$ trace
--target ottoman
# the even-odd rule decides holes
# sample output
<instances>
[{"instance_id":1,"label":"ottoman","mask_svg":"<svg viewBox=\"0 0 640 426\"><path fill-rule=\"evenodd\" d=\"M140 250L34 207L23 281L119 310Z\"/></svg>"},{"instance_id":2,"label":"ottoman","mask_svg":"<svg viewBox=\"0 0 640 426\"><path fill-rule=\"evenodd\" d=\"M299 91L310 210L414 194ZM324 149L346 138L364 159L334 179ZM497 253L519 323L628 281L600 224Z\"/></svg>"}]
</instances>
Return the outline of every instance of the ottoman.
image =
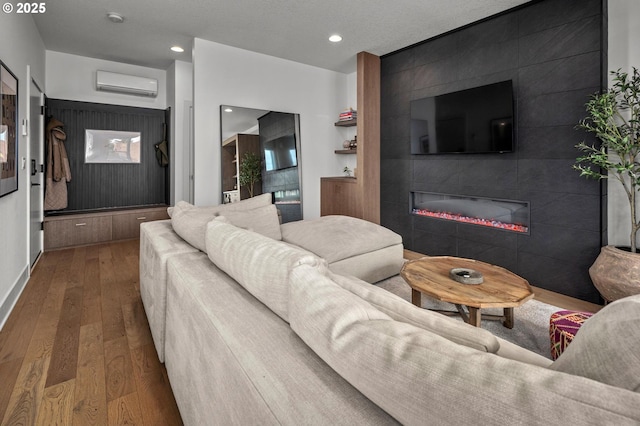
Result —
<instances>
[{"instance_id":1,"label":"ottoman","mask_svg":"<svg viewBox=\"0 0 640 426\"><path fill-rule=\"evenodd\" d=\"M550 325L551 355L553 360L557 359L571 342L581 326L585 321L593 315L592 313L576 311L563 310L552 314L550 320Z\"/></svg>"},{"instance_id":2,"label":"ottoman","mask_svg":"<svg viewBox=\"0 0 640 426\"><path fill-rule=\"evenodd\" d=\"M402 237L396 233L382 226L354 217L335 215L330 215L318 218L286 223L281 226L282 238L285 242L296 245L326 260L331 270L335 273L354 276L370 283L376 282L398 274L404 262Z\"/></svg>"}]
</instances>

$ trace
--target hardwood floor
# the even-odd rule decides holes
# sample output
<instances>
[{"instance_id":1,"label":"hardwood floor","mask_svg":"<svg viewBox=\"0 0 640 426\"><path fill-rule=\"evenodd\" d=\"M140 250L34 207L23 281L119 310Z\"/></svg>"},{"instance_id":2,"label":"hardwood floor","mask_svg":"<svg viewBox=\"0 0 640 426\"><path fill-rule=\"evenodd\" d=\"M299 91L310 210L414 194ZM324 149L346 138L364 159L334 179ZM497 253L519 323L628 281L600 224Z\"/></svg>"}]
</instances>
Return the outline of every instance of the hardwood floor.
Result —
<instances>
[{"instance_id":1,"label":"hardwood floor","mask_svg":"<svg viewBox=\"0 0 640 426\"><path fill-rule=\"evenodd\" d=\"M164 367L158 360L140 297L138 272L139 240L120 242L45 252L36 266L29 281L0 334L0 417L2 425L178 425L182 424Z\"/></svg>"}]
</instances>

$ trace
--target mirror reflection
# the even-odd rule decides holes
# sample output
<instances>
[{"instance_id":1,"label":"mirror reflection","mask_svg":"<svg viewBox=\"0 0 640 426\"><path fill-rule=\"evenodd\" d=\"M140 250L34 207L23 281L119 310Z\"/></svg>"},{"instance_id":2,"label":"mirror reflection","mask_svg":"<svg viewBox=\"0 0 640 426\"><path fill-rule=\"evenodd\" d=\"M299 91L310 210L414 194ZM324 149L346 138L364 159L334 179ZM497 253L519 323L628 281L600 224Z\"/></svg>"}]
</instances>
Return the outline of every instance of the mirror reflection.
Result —
<instances>
[{"instance_id":1,"label":"mirror reflection","mask_svg":"<svg viewBox=\"0 0 640 426\"><path fill-rule=\"evenodd\" d=\"M283 223L302 219L302 204L301 181L299 114L246 108L226 105L222 105L220 110L221 118L221 146L222 197L223 203L232 203L264 193L272 193L274 202L281 214Z\"/></svg>"}]
</instances>

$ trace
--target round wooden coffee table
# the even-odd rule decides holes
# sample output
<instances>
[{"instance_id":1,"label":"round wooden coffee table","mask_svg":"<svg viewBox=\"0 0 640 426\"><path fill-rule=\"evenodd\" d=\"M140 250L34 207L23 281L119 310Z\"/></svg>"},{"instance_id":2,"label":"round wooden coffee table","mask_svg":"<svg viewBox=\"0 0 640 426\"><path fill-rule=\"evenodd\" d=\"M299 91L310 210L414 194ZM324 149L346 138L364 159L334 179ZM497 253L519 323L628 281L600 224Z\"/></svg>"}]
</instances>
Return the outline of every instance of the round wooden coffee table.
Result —
<instances>
[{"instance_id":1,"label":"round wooden coffee table","mask_svg":"<svg viewBox=\"0 0 640 426\"><path fill-rule=\"evenodd\" d=\"M508 328L513 328L514 320L514 308L521 305L534 297L528 281L517 275L501 267L475 260L448 256L434 256L414 260L406 262L400 273L412 289L412 303L421 308L421 298L423 294L438 300L454 304L458 312L444 311L438 311L447 314L455 313L461 315L465 321L475 326L480 327L482 317L481 308L503 308L503 316L485 315L485 319L501 320L504 326ZM468 268L482 273L484 280L481 284L463 284L455 281L448 275L452 268ZM468 310L468 314L464 311L465 306Z\"/></svg>"}]
</instances>

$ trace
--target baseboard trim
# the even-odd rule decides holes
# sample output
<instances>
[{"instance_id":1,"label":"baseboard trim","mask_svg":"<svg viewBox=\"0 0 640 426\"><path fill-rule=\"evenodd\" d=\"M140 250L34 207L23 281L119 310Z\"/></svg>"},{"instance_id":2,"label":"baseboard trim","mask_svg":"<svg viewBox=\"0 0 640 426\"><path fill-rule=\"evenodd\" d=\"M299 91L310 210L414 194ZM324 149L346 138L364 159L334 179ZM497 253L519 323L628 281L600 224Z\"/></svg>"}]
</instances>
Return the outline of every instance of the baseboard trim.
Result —
<instances>
[{"instance_id":1,"label":"baseboard trim","mask_svg":"<svg viewBox=\"0 0 640 426\"><path fill-rule=\"evenodd\" d=\"M14 284L12 289L7 296L0 306L0 331L4 327L5 323L18 300L27 283L29 278L29 274L30 270L29 265L26 265L22 272Z\"/></svg>"}]
</instances>

